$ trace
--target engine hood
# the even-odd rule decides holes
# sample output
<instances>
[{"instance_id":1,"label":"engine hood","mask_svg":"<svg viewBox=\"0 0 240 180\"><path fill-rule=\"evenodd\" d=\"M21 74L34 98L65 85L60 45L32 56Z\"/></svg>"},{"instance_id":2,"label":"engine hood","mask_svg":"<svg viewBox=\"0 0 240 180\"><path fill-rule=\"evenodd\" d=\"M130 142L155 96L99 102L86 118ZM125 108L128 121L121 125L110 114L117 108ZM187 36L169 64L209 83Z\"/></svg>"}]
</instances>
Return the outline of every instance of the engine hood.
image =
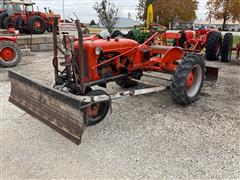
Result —
<instances>
[{"instance_id":1,"label":"engine hood","mask_svg":"<svg viewBox=\"0 0 240 180\"><path fill-rule=\"evenodd\" d=\"M101 39L92 41L93 44L95 48L99 47L100 48L105 52L121 51L124 50L130 49L138 46L139 45L138 42L134 41L135 40L126 39L118 38L120 39L115 39L105 40Z\"/></svg>"}]
</instances>

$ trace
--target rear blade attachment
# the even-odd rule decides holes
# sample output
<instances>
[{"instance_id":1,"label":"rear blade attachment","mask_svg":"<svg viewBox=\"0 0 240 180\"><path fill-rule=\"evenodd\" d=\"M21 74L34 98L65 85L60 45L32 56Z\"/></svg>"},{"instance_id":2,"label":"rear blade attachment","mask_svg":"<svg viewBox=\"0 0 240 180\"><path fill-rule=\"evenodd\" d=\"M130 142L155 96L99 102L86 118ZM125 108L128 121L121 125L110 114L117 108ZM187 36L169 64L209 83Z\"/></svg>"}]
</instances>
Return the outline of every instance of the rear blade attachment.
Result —
<instances>
[{"instance_id":1,"label":"rear blade attachment","mask_svg":"<svg viewBox=\"0 0 240 180\"><path fill-rule=\"evenodd\" d=\"M75 97L71 95L65 94L52 88L40 84L32 80L13 71L9 71L9 77L11 81L11 93L9 99L9 101L39 120L46 124L74 142L79 145L81 141L82 136L85 125L83 116L80 110L81 101Z\"/></svg>"},{"instance_id":2,"label":"rear blade attachment","mask_svg":"<svg viewBox=\"0 0 240 180\"><path fill-rule=\"evenodd\" d=\"M205 74L206 78L204 79L207 81L216 82L218 79L219 68L216 67L206 66L206 70Z\"/></svg>"}]
</instances>

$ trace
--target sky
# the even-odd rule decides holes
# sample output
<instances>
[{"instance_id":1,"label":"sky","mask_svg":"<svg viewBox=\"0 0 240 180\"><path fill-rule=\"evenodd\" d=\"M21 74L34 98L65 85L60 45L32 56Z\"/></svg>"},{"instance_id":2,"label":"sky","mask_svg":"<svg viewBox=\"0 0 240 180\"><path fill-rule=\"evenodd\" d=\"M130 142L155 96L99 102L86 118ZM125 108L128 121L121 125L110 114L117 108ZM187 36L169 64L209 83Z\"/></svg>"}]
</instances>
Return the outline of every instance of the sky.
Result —
<instances>
[{"instance_id":1,"label":"sky","mask_svg":"<svg viewBox=\"0 0 240 180\"><path fill-rule=\"evenodd\" d=\"M80 21L85 23L89 23L92 19L98 22L98 20L97 16L93 7L96 2L100 2L102 0L64 0L65 6L65 18L74 17L73 12L75 12L78 17L79 17ZM111 2L115 4L120 10L120 17L128 17L128 13L130 13L132 18L135 19L136 17L137 11L135 10L138 3L138 0L111 0ZM62 15L63 14L62 5L63 0L31 0L36 3L38 7L39 5L39 9L43 11L44 6L45 7L49 7L55 12ZM205 5L207 0L199 0L199 9L197 12L198 20L204 20L206 15L206 10ZM169 2L173 1L174 0L169 0Z\"/></svg>"}]
</instances>

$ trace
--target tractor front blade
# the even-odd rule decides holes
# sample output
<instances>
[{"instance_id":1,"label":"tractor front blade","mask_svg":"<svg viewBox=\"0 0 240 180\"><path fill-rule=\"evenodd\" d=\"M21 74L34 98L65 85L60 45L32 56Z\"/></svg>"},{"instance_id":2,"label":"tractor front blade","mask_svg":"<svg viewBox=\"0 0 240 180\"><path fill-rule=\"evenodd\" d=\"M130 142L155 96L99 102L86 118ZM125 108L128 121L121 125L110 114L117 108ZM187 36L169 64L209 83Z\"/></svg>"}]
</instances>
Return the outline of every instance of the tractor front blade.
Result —
<instances>
[{"instance_id":1,"label":"tractor front blade","mask_svg":"<svg viewBox=\"0 0 240 180\"><path fill-rule=\"evenodd\" d=\"M39 120L46 124L68 138L77 144L80 144L83 132L85 126L84 119L80 110L80 106L81 102L75 96L66 94L49 87L40 84L32 80L13 71L9 71L9 77L11 81L11 93L9 99L9 101Z\"/></svg>"},{"instance_id":2,"label":"tractor front blade","mask_svg":"<svg viewBox=\"0 0 240 180\"><path fill-rule=\"evenodd\" d=\"M206 66L206 70L205 75L206 76L205 80L207 81L211 81L216 82L218 78L219 68L210 66Z\"/></svg>"}]
</instances>

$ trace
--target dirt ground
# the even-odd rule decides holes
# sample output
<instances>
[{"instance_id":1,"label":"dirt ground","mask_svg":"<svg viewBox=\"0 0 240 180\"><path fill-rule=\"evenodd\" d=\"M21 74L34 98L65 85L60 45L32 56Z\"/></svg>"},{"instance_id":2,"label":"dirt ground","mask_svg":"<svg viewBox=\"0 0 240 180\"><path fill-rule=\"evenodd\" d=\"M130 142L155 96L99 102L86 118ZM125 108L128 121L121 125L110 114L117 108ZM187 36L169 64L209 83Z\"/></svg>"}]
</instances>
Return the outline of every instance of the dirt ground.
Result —
<instances>
[{"instance_id":1,"label":"dirt ground","mask_svg":"<svg viewBox=\"0 0 240 180\"><path fill-rule=\"evenodd\" d=\"M96 126L88 128L84 133L82 145L77 146L48 127L29 115L8 102L8 98L10 91L10 83L7 76L8 69L0 68L1 126L1 179L105 179L173 179L221 179L240 178L240 62L234 62L227 64L214 62L220 69L219 79L216 84L206 83L199 100L191 106L183 107L173 104L169 90L158 93L118 100L113 103L113 113L108 115L104 121ZM42 81L49 85L53 83L53 70L51 64L51 53L38 53L33 57L27 57L13 70ZM112 83L108 89L111 93L122 90Z\"/></svg>"}]
</instances>

